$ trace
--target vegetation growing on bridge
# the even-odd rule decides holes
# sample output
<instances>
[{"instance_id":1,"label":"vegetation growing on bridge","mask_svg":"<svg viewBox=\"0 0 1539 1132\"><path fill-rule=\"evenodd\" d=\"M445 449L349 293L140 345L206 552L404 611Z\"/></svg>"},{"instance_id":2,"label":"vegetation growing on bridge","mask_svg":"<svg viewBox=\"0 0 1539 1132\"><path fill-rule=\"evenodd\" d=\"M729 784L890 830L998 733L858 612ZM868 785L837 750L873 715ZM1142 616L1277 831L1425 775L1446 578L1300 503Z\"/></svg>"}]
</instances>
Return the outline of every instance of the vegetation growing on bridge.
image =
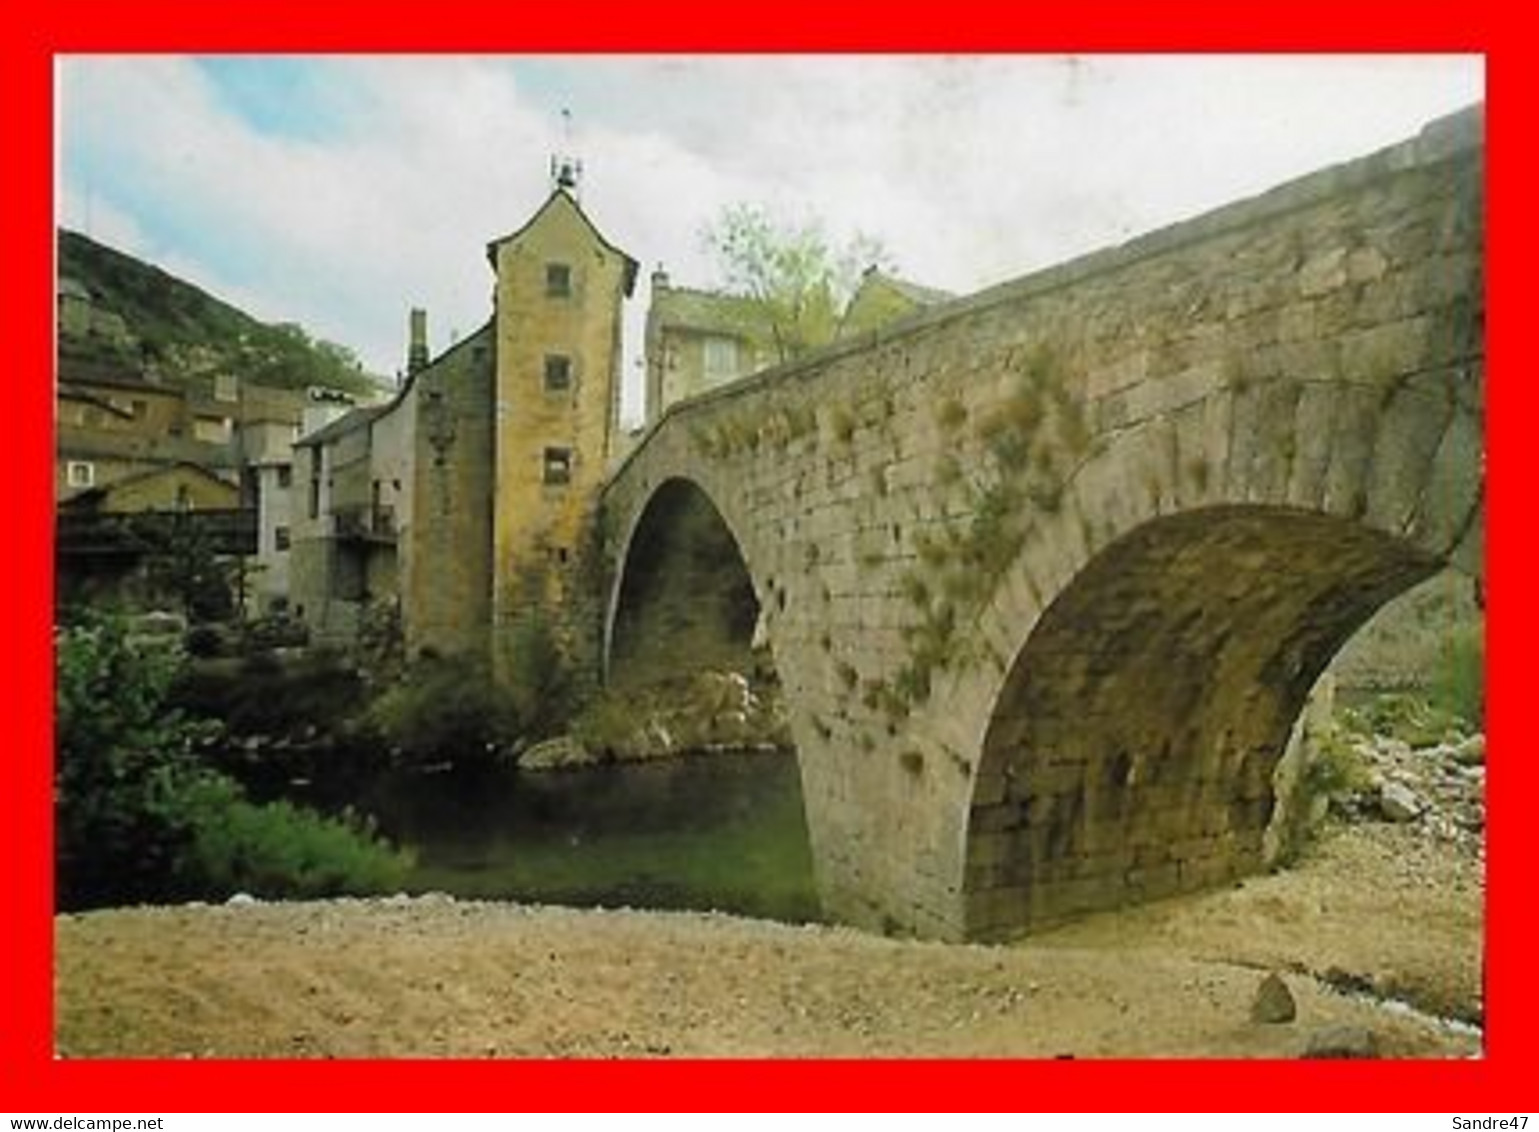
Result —
<instances>
[{"instance_id":1,"label":"vegetation growing on bridge","mask_svg":"<svg viewBox=\"0 0 1539 1132\"><path fill-rule=\"evenodd\" d=\"M983 646L966 634L1022 551L1038 515L1057 513L1070 470L1089 448L1090 438L1082 407L1070 391L1060 359L1050 347L1039 346L1007 362L1016 377L1009 395L976 420L976 432L989 458L979 476L967 477L953 453L942 454L935 467L935 482L942 486L961 485L968 493L967 521L916 536L917 562L899 577L899 591L918 616L903 630L909 657L888 682L868 681L863 698L866 705L897 719L930 696L934 676L947 669L991 659L1002 668L1005 658L985 656ZM965 423L968 413L954 397L939 401L935 418L944 430L955 431Z\"/></svg>"}]
</instances>

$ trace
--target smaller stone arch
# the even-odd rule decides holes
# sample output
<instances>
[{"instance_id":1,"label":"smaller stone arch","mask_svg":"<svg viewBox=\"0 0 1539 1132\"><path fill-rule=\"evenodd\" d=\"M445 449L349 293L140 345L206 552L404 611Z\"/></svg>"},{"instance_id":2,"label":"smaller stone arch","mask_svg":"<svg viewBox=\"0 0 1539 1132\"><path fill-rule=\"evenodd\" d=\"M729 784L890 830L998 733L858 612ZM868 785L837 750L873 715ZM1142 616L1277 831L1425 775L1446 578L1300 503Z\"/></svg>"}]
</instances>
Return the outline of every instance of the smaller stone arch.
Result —
<instances>
[{"instance_id":1,"label":"smaller stone arch","mask_svg":"<svg viewBox=\"0 0 1539 1132\"><path fill-rule=\"evenodd\" d=\"M756 631L763 600L736 533L706 490L690 478L670 477L655 488L637 512L618 554L605 626L605 682L620 686L644 684L688 668L720 667L741 671L761 662L755 657Z\"/></svg>"}]
</instances>

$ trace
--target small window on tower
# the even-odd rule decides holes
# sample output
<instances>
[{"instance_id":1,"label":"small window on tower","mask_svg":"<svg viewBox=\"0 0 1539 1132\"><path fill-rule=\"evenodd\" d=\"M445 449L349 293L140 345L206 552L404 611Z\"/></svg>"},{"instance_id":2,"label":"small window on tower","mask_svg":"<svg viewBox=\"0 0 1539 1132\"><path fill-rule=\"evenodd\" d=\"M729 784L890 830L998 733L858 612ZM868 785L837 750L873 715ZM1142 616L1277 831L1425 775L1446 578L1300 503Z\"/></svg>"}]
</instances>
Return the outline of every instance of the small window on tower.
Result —
<instances>
[{"instance_id":1,"label":"small window on tower","mask_svg":"<svg viewBox=\"0 0 1539 1132\"><path fill-rule=\"evenodd\" d=\"M558 263L548 263L546 267L546 292L549 297L556 297L565 298L571 295L571 274L569 265Z\"/></svg>"},{"instance_id":2,"label":"small window on tower","mask_svg":"<svg viewBox=\"0 0 1539 1132\"><path fill-rule=\"evenodd\" d=\"M544 381L546 391L551 392L567 391L571 384L571 359L565 355L546 355L545 360L545 374Z\"/></svg>"},{"instance_id":3,"label":"small window on tower","mask_svg":"<svg viewBox=\"0 0 1539 1132\"><path fill-rule=\"evenodd\" d=\"M543 482L548 485L564 485L569 483L571 479L572 457L571 449L565 448L547 447L544 451Z\"/></svg>"}]
</instances>

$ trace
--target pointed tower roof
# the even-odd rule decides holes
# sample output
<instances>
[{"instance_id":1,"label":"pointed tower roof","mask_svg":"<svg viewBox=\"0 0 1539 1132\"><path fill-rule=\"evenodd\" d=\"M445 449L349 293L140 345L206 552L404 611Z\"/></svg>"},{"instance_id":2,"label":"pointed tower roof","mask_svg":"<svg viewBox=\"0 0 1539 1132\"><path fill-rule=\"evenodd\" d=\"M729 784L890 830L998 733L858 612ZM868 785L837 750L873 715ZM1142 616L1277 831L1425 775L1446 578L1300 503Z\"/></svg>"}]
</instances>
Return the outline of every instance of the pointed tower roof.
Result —
<instances>
[{"instance_id":1,"label":"pointed tower roof","mask_svg":"<svg viewBox=\"0 0 1539 1132\"><path fill-rule=\"evenodd\" d=\"M582 221L596 242L607 250L621 257L625 264L624 281L624 292L627 298L633 295L639 264L633 257L607 240L586 215L576 200L566 188L557 186L544 203L525 224L513 232L489 242L487 246L488 259L495 269L498 249L504 244L518 239L538 223L553 208L563 207L570 208Z\"/></svg>"}]
</instances>

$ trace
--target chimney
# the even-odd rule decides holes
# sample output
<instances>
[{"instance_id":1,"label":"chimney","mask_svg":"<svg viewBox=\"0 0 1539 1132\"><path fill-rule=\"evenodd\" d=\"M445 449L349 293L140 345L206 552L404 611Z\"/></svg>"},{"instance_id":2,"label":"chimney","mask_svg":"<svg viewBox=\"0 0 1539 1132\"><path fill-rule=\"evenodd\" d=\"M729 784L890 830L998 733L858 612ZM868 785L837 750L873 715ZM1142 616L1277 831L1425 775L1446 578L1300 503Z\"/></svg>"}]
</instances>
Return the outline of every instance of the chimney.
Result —
<instances>
[{"instance_id":1,"label":"chimney","mask_svg":"<svg viewBox=\"0 0 1539 1132\"><path fill-rule=\"evenodd\" d=\"M668 289L670 285L670 277L660 262L651 275L651 287L654 292L664 289Z\"/></svg>"},{"instance_id":2,"label":"chimney","mask_svg":"<svg viewBox=\"0 0 1539 1132\"><path fill-rule=\"evenodd\" d=\"M412 376L429 365L429 354L427 342L427 312L420 308L411 308L409 318L409 344L407 360L407 374Z\"/></svg>"}]
</instances>

